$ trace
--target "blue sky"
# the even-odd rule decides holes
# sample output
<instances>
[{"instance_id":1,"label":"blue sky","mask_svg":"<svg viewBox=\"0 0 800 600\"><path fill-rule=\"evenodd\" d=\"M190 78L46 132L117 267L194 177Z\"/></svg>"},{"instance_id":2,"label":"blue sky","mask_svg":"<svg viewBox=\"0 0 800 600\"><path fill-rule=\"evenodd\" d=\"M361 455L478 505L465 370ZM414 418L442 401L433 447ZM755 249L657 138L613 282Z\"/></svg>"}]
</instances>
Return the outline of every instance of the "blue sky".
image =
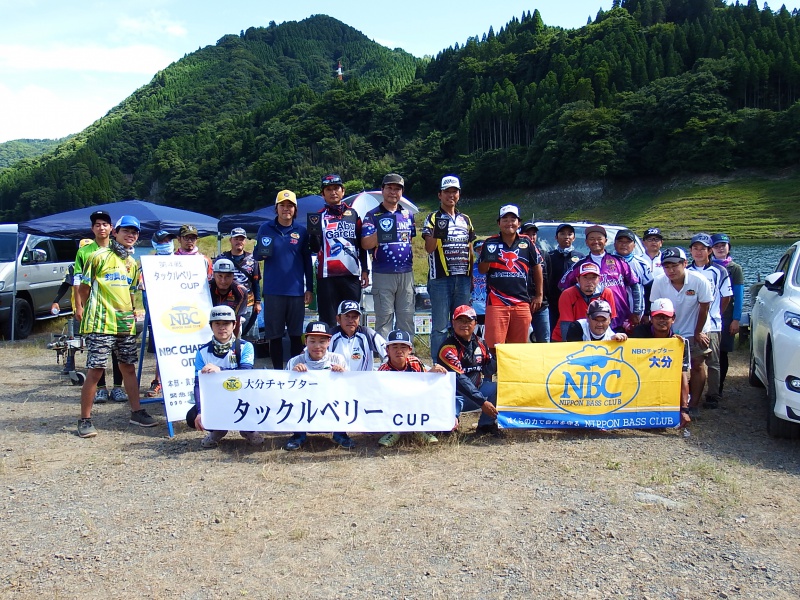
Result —
<instances>
[{"instance_id":1,"label":"blue sky","mask_svg":"<svg viewBox=\"0 0 800 600\"><path fill-rule=\"evenodd\" d=\"M162 68L205 45L212 45L225 34L235 34L252 26L264 26L273 21L301 20L313 14L328 14L355 28L376 41L390 47L401 47L417 56L436 53L446 47L501 26L524 11L538 8L546 24L572 28L581 27L602 8L608 10L612 0L540 0L536 3L514 0L495 0L491 2L439 0L371 1L353 0L330 4L303 0L284 2L233 0L218 3L203 0L0 0L0 142L23 138L57 138L82 130L147 82ZM790 10L800 3L785 3Z\"/></svg>"}]
</instances>

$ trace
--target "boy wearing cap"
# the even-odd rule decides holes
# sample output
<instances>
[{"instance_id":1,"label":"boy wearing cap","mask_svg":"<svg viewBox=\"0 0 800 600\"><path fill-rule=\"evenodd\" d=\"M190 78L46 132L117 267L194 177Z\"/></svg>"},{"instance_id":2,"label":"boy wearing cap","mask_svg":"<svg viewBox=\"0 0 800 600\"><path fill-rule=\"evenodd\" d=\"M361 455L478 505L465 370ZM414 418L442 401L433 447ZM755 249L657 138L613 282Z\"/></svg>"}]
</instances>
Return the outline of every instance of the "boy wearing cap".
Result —
<instances>
[{"instance_id":1,"label":"boy wearing cap","mask_svg":"<svg viewBox=\"0 0 800 600\"><path fill-rule=\"evenodd\" d=\"M90 417L98 382L107 365L108 354L114 352L119 360L123 381L131 407L130 423L144 427L154 427L158 422L140 407L138 383L136 378L135 367L138 357L138 345L135 335L135 322L133 298L139 282L139 267L132 257L134 245L138 238L140 229L139 221L134 217L125 215L115 224L114 239L107 248L102 248L91 255L83 270L80 290L81 304L84 308L80 331L85 337L88 351L86 379L81 391L81 416L77 428L79 437L93 437L98 435Z\"/></svg>"},{"instance_id":2,"label":"boy wearing cap","mask_svg":"<svg viewBox=\"0 0 800 600\"><path fill-rule=\"evenodd\" d=\"M236 270L232 261L226 258L219 258L213 265L213 278L209 285L212 306L226 305L233 309L237 317L234 333L239 338L241 327L241 319L247 307L247 291L234 280Z\"/></svg>"},{"instance_id":3,"label":"boy wearing cap","mask_svg":"<svg viewBox=\"0 0 800 600\"><path fill-rule=\"evenodd\" d=\"M742 266L733 261L730 252L730 237L726 234L719 233L712 235L712 249L714 256L714 263L727 269L733 293L731 301L723 312L722 317L722 327L720 339L720 380L719 395L722 396L723 387L729 365L728 354L734 350L735 336L739 331L744 299L744 278Z\"/></svg>"},{"instance_id":4,"label":"boy wearing cap","mask_svg":"<svg viewBox=\"0 0 800 600\"><path fill-rule=\"evenodd\" d=\"M231 249L223 253L216 259L223 258L230 260L234 266L234 281L246 291L247 295L246 307L241 317L246 325L256 318L252 316L259 314L262 308L261 285L261 274L260 265L251 252L245 250L247 234L243 228L238 227L231 230L229 240ZM248 334L244 331L243 335Z\"/></svg>"},{"instance_id":5,"label":"boy wearing cap","mask_svg":"<svg viewBox=\"0 0 800 600\"><path fill-rule=\"evenodd\" d=\"M603 288L610 288L615 300L616 315L611 322L614 330L620 331L638 324L644 312L644 301L642 288L636 275L622 258L606 253L605 248L607 240L607 234L605 228L599 225L593 225L585 229L586 243L590 251L590 255L576 263L576 267L586 262L594 262L600 269L600 282ZM578 270L574 267L563 276L559 285L562 290L566 290L576 282Z\"/></svg>"},{"instance_id":6,"label":"boy wearing cap","mask_svg":"<svg viewBox=\"0 0 800 600\"><path fill-rule=\"evenodd\" d=\"M705 277L711 284L714 296L708 315L709 325L707 333L710 341L709 346L712 352L706 357L708 389L704 404L705 408L717 408L721 397L719 393L720 385L720 350L719 345L722 326L722 315L725 311L733 294L729 275L725 268L712 262L711 258L713 254L712 248L713 244L711 236L705 233L699 233L692 237L690 247L692 261L687 270L699 273ZM702 387L697 391L702 394Z\"/></svg>"},{"instance_id":7,"label":"boy wearing cap","mask_svg":"<svg viewBox=\"0 0 800 600\"><path fill-rule=\"evenodd\" d=\"M691 420L689 416L689 379L688 374L690 367L690 354L688 340L674 333L672 327L675 321L675 311L672 301L667 298L658 298L652 302L650 309L650 322L641 324L634 328L631 335L632 338L652 339L663 339L676 337L682 340L684 344L680 398L680 427L686 426Z\"/></svg>"},{"instance_id":8,"label":"boy wearing cap","mask_svg":"<svg viewBox=\"0 0 800 600\"><path fill-rule=\"evenodd\" d=\"M644 232L642 241L645 247L645 256L642 258L647 261L650 267L651 272L654 278L663 274L661 267L661 250L663 242L663 237L659 228L654 227L648 229Z\"/></svg>"},{"instance_id":9,"label":"boy wearing cap","mask_svg":"<svg viewBox=\"0 0 800 600\"><path fill-rule=\"evenodd\" d=\"M341 177L337 174L329 174L322 177L321 192L326 206L317 213L308 214L307 225L311 253L317 255L317 303L320 319L333 327L336 321L336 308L345 300L360 302L362 288L369 284L367 253L361 244L362 236L362 221L357 212L343 201L345 190Z\"/></svg>"},{"instance_id":10,"label":"boy wearing cap","mask_svg":"<svg viewBox=\"0 0 800 600\"><path fill-rule=\"evenodd\" d=\"M387 335L387 361L380 366L378 371L412 372L421 373L427 372L424 366L413 353L413 339L409 332L402 330L393 330ZM401 434L396 432L384 434L377 443L382 447L393 447L401 438ZM427 432L415 432L416 438L426 444L438 443L436 436ZM430 371L443 374L447 372L444 367L439 364L434 364Z\"/></svg>"},{"instance_id":11,"label":"boy wearing cap","mask_svg":"<svg viewBox=\"0 0 800 600\"><path fill-rule=\"evenodd\" d=\"M381 190L383 199L380 205L367 212L364 218L363 227L362 247L372 253L372 291L374 299L377 331L385 338L391 329L393 319L396 327L408 331L414 331L414 307L412 239L416 234L414 215L400 205L404 188L404 178L398 174L390 173L383 178Z\"/></svg>"},{"instance_id":12,"label":"boy wearing cap","mask_svg":"<svg viewBox=\"0 0 800 600\"><path fill-rule=\"evenodd\" d=\"M565 334L565 340L569 342L590 341L613 341L624 342L628 336L621 332L614 332L611 326L612 320L612 309L610 303L598 298L589 304L587 312L587 318L570 323Z\"/></svg>"},{"instance_id":13,"label":"boy wearing cap","mask_svg":"<svg viewBox=\"0 0 800 600\"><path fill-rule=\"evenodd\" d=\"M92 224L91 228L94 235L94 241L81 246L77 253L73 269L74 273L73 286L73 308L75 319L81 321L83 313L83 305L80 293L82 274L89 259L94 253L103 248L107 248L111 241L111 234L113 229L111 217L104 209L92 212L90 218ZM98 381L94 402L98 404L106 403L110 399L116 402L124 402L128 399L122 387L122 375L119 369L119 364L116 355L112 353L112 369L114 386L110 393L107 388L105 370Z\"/></svg>"},{"instance_id":14,"label":"boy wearing cap","mask_svg":"<svg viewBox=\"0 0 800 600\"><path fill-rule=\"evenodd\" d=\"M301 372L312 370L329 370L335 372L343 372L348 370L347 360L340 354L329 351L329 346L332 335L329 326L324 321L310 321L305 329L305 339L306 347L302 353L290 359L285 369ZM283 446L283 450L290 451L299 450L306 441L307 436L305 432L297 432L292 435ZM332 436L333 442L345 449L352 449L357 444L344 432L335 432Z\"/></svg>"},{"instance_id":15,"label":"boy wearing cap","mask_svg":"<svg viewBox=\"0 0 800 600\"><path fill-rule=\"evenodd\" d=\"M442 178L438 197L441 205L438 210L429 214L424 222L422 233L428 258L428 278L427 289L431 303L431 357L435 358L442 343L446 337L451 315L454 308L469 303L473 257L470 244L475 237L475 232L469 216L456 209L460 196L460 180L451 174Z\"/></svg>"},{"instance_id":16,"label":"boy wearing cap","mask_svg":"<svg viewBox=\"0 0 800 600\"><path fill-rule=\"evenodd\" d=\"M199 374L204 373L211 373L234 369L249 370L253 368L254 360L254 350L251 343L237 338L234 334L234 327L238 320L234 310L227 306L214 306L210 313L209 321L212 331L212 339L197 350L195 357L195 404L187 414L187 425L199 431L207 431L206 435L201 441L201 448L212 448L218 446L219 442L228 432L227 430L207 430L203 427L201 412L202 406L199 391ZM255 447L263 444L264 439L260 434L250 431L241 431L240 435ZM214 400L206 398L206 402Z\"/></svg>"},{"instance_id":17,"label":"boy wearing cap","mask_svg":"<svg viewBox=\"0 0 800 600\"><path fill-rule=\"evenodd\" d=\"M616 313L613 294L607 287L598 292L600 275L599 267L591 261L580 265L577 283L562 293L559 299L559 319L552 333L552 339L559 342L564 341L566 331L570 324L586 318L589 305L597 298L605 300L611 308L612 320Z\"/></svg>"},{"instance_id":18,"label":"boy wearing cap","mask_svg":"<svg viewBox=\"0 0 800 600\"><path fill-rule=\"evenodd\" d=\"M378 355L382 361L386 358L386 342L383 337L369 327L360 325L360 320L362 313L358 303L351 300L345 300L340 303L338 308L337 325L333 330L329 348L331 352L338 353L347 359L350 371L373 371L374 356Z\"/></svg>"},{"instance_id":19,"label":"boy wearing cap","mask_svg":"<svg viewBox=\"0 0 800 600\"><path fill-rule=\"evenodd\" d=\"M548 278L545 291L548 300L551 331L555 330L559 317L559 301L561 294L559 283L565 273L571 269L584 255L574 249L575 231L574 227L567 223L562 223L556 229L556 248L548 253L549 262L548 266Z\"/></svg>"},{"instance_id":20,"label":"boy wearing cap","mask_svg":"<svg viewBox=\"0 0 800 600\"><path fill-rule=\"evenodd\" d=\"M198 229L194 226L189 224L185 224L180 227L178 238L179 246L174 255L198 255L203 257L206 263L207 271L207 275L209 282L213 277L213 263L209 257L199 252L197 245L198 237Z\"/></svg>"},{"instance_id":21,"label":"boy wearing cap","mask_svg":"<svg viewBox=\"0 0 800 600\"><path fill-rule=\"evenodd\" d=\"M445 339L437 357L437 363L449 371L456 373L456 419L464 410L471 411L477 410L481 411L476 431L477 434L501 435L496 421L497 413L496 405L497 385L491 379L496 372L496 362L488 349L484 340L475 334L477 315L473 308L463 304L454 311L452 321L452 333Z\"/></svg>"},{"instance_id":22,"label":"boy wearing cap","mask_svg":"<svg viewBox=\"0 0 800 600\"><path fill-rule=\"evenodd\" d=\"M261 225L258 231L254 253L256 260L263 261L263 291L262 300L264 316L264 336L269 342L270 355L274 368L280 370L284 365L282 340L284 331L288 330L292 356L299 354L303 351L302 337L305 308L312 300L313 284L313 270L306 227L296 223L297 205L296 195L291 190L282 190L277 194L275 204L277 218Z\"/></svg>"},{"instance_id":23,"label":"boy wearing cap","mask_svg":"<svg viewBox=\"0 0 800 600\"><path fill-rule=\"evenodd\" d=\"M671 247L662 251L662 268L666 277L655 277L651 291L651 300L666 298L672 302L675 312L675 320L672 327L675 333L689 340L691 361L690 386L690 408L695 409L698 405L706 379L705 364L706 357L710 352L710 339L707 334L709 327L708 314L714 295L710 282L702 275L686 268L686 254L681 248Z\"/></svg>"},{"instance_id":24,"label":"boy wearing cap","mask_svg":"<svg viewBox=\"0 0 800 600\"><path fill-rule=\"evenodd\" d=\"M531 315L540 309L543 296L543 282L541 257L530 239L517 233L520 222L518 208L514 205L505 205L499 210L498 222L500 233L487 239L482 250L479 262L479 272L486 274L487 298L485 338L491 352L498 343L524 343L528 341L528 330L531 323Z\"/></svg>"}]
</instances>

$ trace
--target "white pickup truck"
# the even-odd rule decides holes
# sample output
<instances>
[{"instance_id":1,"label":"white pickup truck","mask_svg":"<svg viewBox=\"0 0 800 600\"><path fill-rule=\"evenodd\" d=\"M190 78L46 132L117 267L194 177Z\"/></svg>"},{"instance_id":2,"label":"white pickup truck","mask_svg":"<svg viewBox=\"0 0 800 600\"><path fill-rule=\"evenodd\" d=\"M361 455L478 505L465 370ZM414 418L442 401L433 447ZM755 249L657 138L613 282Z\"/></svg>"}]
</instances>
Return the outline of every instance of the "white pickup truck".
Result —
<instances>
[{"instance_id":1,"label":"white pickup truck","mask_svg":"<svg viewBox=\"0 0 800 600\"><path fill-rule=\"evenodd\" d=\"M52 303L70 265L74 261L78 246L74 240L62 240L41 236L19 233L17 224L0 224L0 333L6 341L12 339L12 311L15 317L14 339L24 339L30 335L34 321L55 317L51 312ZM61 315L71 313L70 296L68 292L60 301Z\"/></svg>"}]
</instances>

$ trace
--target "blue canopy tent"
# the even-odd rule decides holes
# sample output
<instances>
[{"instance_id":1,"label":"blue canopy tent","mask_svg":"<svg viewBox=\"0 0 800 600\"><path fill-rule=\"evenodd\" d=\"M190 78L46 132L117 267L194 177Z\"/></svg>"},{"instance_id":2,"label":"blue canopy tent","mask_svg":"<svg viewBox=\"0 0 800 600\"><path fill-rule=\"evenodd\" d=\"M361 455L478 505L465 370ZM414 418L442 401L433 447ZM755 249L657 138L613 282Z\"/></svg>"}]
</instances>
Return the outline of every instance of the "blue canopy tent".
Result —
<instances>
[{"instance_id":1,"label":"blue canopy tent","mask_svg":"<svg viewBox=\"0 0 800 600\"><path fill-rule=\"evenodd\" d=\"M275 205L270 206L248 213L229 215L225 215L219 220L218 227L221 235L227 235L233 228L240 227L244 229L248 234L255 235L261 225L265 222L272 220L276 217ZM311 195L298 199L298 208L296 217L296 221L305 226L308 213L312 213L317 212L322 209L325 203L323 197L319 195Z\"/></svg>"},{"instance_id":2,"label":"blue canopy tent","mask_svg":"<svg viewBox=\"0 0 800 600\"><path fill-rule=\"evenodd\" d=\"M162 229L177 235L182 224L190 224L196 227L200 236L217 235L217 220L207 215L139 200L130 200L91 206L38 218L20 224L19 231L31 234L70 239L93 238L89 215L98 210L106 210L114 221L124 215L133 215L140 221L142 229L140 236L141 240L149 240L157 231Z\"/></svg>"}]
</instances>

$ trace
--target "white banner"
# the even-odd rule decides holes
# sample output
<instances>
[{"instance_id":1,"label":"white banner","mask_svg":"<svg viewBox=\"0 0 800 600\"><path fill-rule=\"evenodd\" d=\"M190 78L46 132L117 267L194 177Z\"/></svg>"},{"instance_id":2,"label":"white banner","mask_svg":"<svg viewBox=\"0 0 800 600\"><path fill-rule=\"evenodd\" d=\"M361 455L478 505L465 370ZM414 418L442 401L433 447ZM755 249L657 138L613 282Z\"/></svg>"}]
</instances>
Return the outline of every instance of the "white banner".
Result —
<instances>
[{"instance_id":1,"label":"white banner","mask_svg":"<svg viewBox=\"0 0 800 600\"><path fill-rule=\"evenodd\" d=\"M455 373L358 372L249 370L237 370L199 375L203 425L206 429L281 432L374 432L451 431L455 422Z\"/></svg>"},{"instance_id":2,"label":"white banner","mask_svg":"<svg viewBox=\"0 0 800 600\"><path fill-rule=\"evenodd\" d=\"M195 376L194 359L198 347L208 342L213 335L207 321L212 308L205 260L198 255L162 256L141 256L142 271L145 283L149 313L157 354L157 358L168 421L182 421L194 401L193 393Z\"/></svg>"}]
</instances>

